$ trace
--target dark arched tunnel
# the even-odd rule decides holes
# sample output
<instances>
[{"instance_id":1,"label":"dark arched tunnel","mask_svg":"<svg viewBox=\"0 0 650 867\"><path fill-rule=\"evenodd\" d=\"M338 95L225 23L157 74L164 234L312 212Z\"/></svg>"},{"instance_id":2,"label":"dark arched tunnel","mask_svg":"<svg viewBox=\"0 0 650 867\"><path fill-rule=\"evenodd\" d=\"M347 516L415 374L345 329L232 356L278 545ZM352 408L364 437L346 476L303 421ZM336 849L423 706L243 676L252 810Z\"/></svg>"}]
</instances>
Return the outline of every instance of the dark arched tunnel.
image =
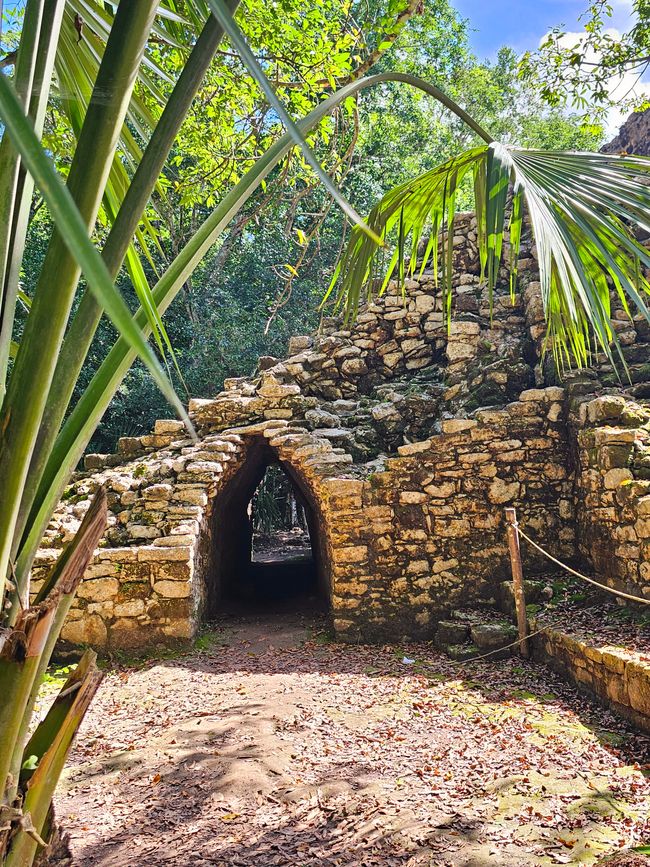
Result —
<instances>
[{"instance_id":1,"label":"dark arched tunnel","mask_svg":"<svg viewBox=\"0 0 650 867\"><path fill-rule=\"evenodd\" d=\"M243 464L217 495L211 516L210 550L205 552L206 560L203 617L208 621L224 614L249 612L322 610L327 607L329 595L329 576L319 510L308 487L298 473L289 465L280 461L277 454L262 437L254 437L249 443ZM287 478L297 509L306 524L305 545L293 550L276 544L280 534L271 529L260 543L255 510L256 492L270 467L278 467Z\"/></svg>"}]
</instances>

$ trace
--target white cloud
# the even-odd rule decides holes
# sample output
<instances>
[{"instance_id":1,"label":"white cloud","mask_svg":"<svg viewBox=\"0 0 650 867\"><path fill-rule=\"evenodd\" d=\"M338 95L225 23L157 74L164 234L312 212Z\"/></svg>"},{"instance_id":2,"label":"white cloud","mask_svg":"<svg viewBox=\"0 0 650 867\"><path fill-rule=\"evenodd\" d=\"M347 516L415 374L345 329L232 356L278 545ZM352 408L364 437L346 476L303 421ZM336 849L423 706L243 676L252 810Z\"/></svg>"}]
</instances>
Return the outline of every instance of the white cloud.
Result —
<instances>
[{"instance_id":1,"label":"white cloud","mask_svg":"<svg viewBox=\"0 0 650 867\"><path fill-rule=\"evenodd\" d=\"M647 73L645 79L639 79L639 72L629 72L622 75L613 75L608 84L608 92L612 100L621 102L646 95L650 95L650 78ZM629 115L629 109L614 106L608 111L606 126L606 134L608 139L614 137L622 124ZM562 45L569 47L577 45L585 39L584 31L565 33L560 41ZM632 12L632 0L614 0L615 11L625 8ZM605 32L614 39L621 39L621 29L613 28L608 28ZM586 59L590 62L597 62L598 56L594 51L588 53ZM632 20L629 14L627 24Z\"/></svg>"}]
</instances>

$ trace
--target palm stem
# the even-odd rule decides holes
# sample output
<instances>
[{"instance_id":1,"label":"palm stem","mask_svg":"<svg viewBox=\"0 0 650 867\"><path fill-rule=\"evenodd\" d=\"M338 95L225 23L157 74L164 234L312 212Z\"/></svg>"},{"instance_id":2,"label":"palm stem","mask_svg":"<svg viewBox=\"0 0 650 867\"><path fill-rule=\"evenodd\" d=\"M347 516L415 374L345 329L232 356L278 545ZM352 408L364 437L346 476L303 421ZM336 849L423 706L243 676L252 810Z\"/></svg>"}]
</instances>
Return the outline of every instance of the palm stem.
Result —
<instances>
[{"instance_id":1,"label":"palm stem","mask_svg":"<svg viewBox=\"0 0 650 867\"><path fill-rule=\"evenodd\" d=\"M5 394L6 370L12 333L15 301L8 293L6 287L8 272L12 270L15 261L12 242L13 229L20 213L24 214L25 190L19 191L20 168L21 164L20 157L9 136L5 134L0 143L0 225L5 227L0 236L0 401ZM25 110L29 108L38 55L43 7L41 0L28 0L16 63L14 84L19 101Z\"/></svg>"},{"instance_id":2,"label":"palm stem","mask_svg":"<svg viewBox=\"0 0 650 867\"><path fill-rule=\"evenodd\" d=\"M0 589L8 571L13 537L23 489L61 345L80 272L78 263L69 251L65 239L54 231L46 256L0 417L4 458L0 466ZM156 0L139 0L139 2L119 5L95 85L95 92L103 95L89 106L68 178L68 188L89 231L94 226L118 137L123 124L131 92L157 6Z\"/></svg>"},{"instance_id":3,"label":"palm stem","mask_svg":"<svg viewBox=\"0 0 650 867\"><path fill-rule=\"evenodd\" d=\"M9 256L4 275L4 286L0 277L2 292L2 310L0 317L0 403L4 395L19 284L20 272L26 241L33 190L33 179L22 166L19 175L11 231L7 236L9 244ZM46 0L40 30L38 49L29 105L29 115L33 121L35 134L39 139L42 134L57 46L66 0ZM4 174L0 168L0 177Z\"/></svg>"},{"instance_id":4,"label":"palm stem","mask_svg":"<svg viewBox=\"0 0 650 867\"><path fill-rule=\"evenodd\" d=\"M210 15L179 77L154 130L122 203L101 255L112 278L116 276L179 130L223 36L223 27ZM73 393L77 380L104 309L93 294L86 290L63 343L52 382L23 493L19 514L15 527L12 553L14 557L36 494L38 483L48 459ZM230 8L234 11L241 0L230 0Z\"/></svg>"}]
</instances>

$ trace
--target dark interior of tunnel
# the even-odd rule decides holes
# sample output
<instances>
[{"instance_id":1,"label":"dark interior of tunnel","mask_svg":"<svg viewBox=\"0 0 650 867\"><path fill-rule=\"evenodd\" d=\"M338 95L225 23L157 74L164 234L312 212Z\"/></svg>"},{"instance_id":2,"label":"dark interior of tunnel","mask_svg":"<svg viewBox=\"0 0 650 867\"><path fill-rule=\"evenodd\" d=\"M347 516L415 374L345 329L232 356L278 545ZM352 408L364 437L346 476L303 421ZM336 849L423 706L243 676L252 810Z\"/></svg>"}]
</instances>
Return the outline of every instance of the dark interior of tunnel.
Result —
<instances>
[{"instance_id":1,"label":"dark interior of tunnel","mask_svg":"<svg viewBox=\"0 0 650 867\"><path fill-rule=\"evenodd\" d=\"M308 488L291 467L280 462L276 453L263 438L255 438L249 446L242 466L217 496L212 515L211 549L207 554L204 618L208 620L227 614L326 610L328 597L328 576L321 535L319 511Z\"/></svg>"}]
</instances>

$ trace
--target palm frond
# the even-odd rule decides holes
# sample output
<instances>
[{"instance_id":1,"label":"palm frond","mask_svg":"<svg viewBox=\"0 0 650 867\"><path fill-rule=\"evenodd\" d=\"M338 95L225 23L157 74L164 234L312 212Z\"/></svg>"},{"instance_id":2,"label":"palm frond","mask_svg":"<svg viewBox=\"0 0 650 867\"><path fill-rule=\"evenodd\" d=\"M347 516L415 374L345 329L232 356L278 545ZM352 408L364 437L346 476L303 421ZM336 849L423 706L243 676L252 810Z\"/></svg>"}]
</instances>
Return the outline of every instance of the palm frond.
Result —
<instances>
[{"instance_id":1,"label":"palm frond","mask_svg":"<svg viewBox=\"0 0 650 867\"><path fill-rule=\"evenodd\" d=\"M624 157L592 153L554 152L506 147L494 142L469 150L386 194L370 213L368 223L385 242L393 241L394 251L380 286L376 279L378 250L356 227L331 282L327 298L336 286L336 304L345 307L347 317L355 316L361 296L384 291L390 279L414 273L423 239L429 232L429 240L419 265L422 272L431 259L436 280L440 264L443 297L449 314L455 193L463 179L472 171L477 218L477 235L483 280L492 299L502 259L505 234L509 232L511 289L514 294L524 215L526 210L537 248L543 306L548 326L548 342L559 366L588 364L595 343L614 363L614 349L626 365L611 320L610 290L614 290L629 315L633 307L650 322L650 285L643 269L650 268L650 253L637 241L632 229L650 230L650 158ZM411 252L408 264L400 264L409 235Z\"/></svg>"}]
</instances>

